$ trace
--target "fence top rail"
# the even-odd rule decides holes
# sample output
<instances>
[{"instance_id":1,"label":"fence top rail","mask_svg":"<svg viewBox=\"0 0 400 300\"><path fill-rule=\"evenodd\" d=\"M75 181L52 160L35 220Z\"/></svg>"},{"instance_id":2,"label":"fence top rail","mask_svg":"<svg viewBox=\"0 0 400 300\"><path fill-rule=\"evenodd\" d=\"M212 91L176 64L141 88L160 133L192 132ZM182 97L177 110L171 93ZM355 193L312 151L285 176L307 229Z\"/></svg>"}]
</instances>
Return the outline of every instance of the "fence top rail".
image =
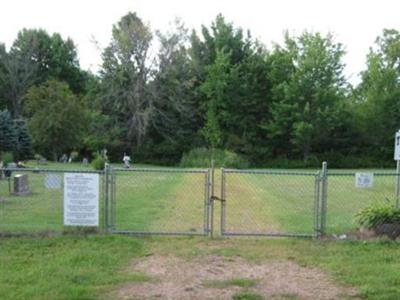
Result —
<instances>
[{"instance_id":1,"label":"fence top rail","mask_svg":"<svg viewBox=\"0 0 400 300\"><path fill-rule=\"evenodd\" d=\"M139 172L148 173L152 172L157 173L200 173L204 174L209 172L209 169L194 169L174 168L111 168L113 167L109 168L113 171L120 172Z\"/></svg>"},{"instance_id":2,"label":"fence top rail","mask_svg":"<svg viewBox=\"0 0 400 300\"><path fill-rule=\"evenodd\" d=\"M371 173L375 176L400 176L400 173L392 172L394 171L388 172L381 172L367 171L369 170L364 171L362 170L358 172L359 171L351 171L347 172L343 171L342 172L338 171L329 171L328 169L327 174L327 176L355 176L356 173Z\"/></svg>"},{"instance_id":3,"label":"fence top rail","mask_svg":"<svg viewBox=\"0 0 400 300\"><path fill-rule=\"evenodd\" d=\"M0 168L0 171L24 172L43 173L85 173L100 174L104 174L104 170L92 170L72 169L58 169L38 168L10 168L4 167L6 168Z\"/></svg>"},{"instance_id":4,"label":"fence top rail","mask_svg":"<svg viewBox=\"0 0 400 300\"><path fill-rule=\"evenodd\" d=\"M294 171L288 171L272 170L260 169L256 170L246 169L224 169L223 167L222 172L225 173L233 173L252 174L256 174L277 175L283 175L304 176L317 176L319 173L319 171L314 172Z\"/></svg>"}]
</instances>

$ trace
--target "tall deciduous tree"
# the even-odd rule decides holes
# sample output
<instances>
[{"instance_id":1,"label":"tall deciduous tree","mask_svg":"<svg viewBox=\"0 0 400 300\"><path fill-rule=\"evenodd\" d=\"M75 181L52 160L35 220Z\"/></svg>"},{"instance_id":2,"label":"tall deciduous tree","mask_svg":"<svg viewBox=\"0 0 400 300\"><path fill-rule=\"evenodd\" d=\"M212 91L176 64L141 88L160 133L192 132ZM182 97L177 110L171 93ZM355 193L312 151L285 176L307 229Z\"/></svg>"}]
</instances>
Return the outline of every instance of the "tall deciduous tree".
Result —
<instances>
[{"instance_id":1,"label":"tall deciduous tree","mask_svg":"<svg viewBox=\"0 0 400 300\"><path fill-rule=\"evenodd\" d=\"M113 26L111 44L103 51L103 64L101 72L103 98L103 108L104 112L109 113L113 120L114 124L123 130L122 136L117 137L124 141L125 148L132 149L134 145L139 148L143 143L149 127L153 111L153 103L152 99L149 95L147 84L150 75L149 60L149 49L152 38L152 34L149 27L134 13L127 13L117 24Z\"/></svg>"},{"instance_id":2,"label":"tall deciduous tree","mask_svg":"<svg viewBox=\"0 0 400 300\"><path fill-rule=\"evenodd\" d=\"M86 113L85 107L77 97L72 92L67 84L54 80L49 80L39 86L34 86L29 89L25 97L26 103L26 113L29 118L29 126L35 147L42 153L47 154L52 154L55 160L61 154L80 147L83 139L83 135L87 126Z\"/></svg>"},{"instance_id":3,"label":"tall deciduous tree","mask_svg":"<svg viewBox=\"0 0 400 300\"><path fill-rule=\"evenodd\" d=\"M273 56L275 60L272 64L273 68L270 75L273 83L274 103L271 110L272 119L266 127L269 133L270 138L279 144L288 144L297 152L302 154L304 160L307 160L312 150L319 152L325 151L327 146L332 144L330 138L342 125L342 112L344 97L344 83L342 57L344 53L342 45L334 42L331 35L324 36L305 32L300 37L294 38L286 35L284 48L277 47Z\"/></svg>"},{"instance_id":4,"label":"tall deciduous tree","mask_svg":"<svg viewBox=\"0 0 400 300\"><path fill-rule=\"evenodd\" d=\"M11 111L14 117L18 118L22 115L23 107L23 97L27 90L34 84L40 84L51 78L67 82L75 93L83 93L85 88L86 74L80 69L75 46L71 39L64 40L57 32L50 36L45 30L39 29L23 29L18 34L8 53L4 46L0 45L0 98Z\"/></svg>"},{"instance_id":5,"label":"tall deciduous tree","mask_svg":"<svg viewBox=\"0 0 400 300\"><path fill-rule=\"evenodd\" d=\"M400 127L400 32L392 29L383 30L383 35L377 38L376 43L376 47L372 48L367 57L367 69L362 74L362 82L356 92L358 108L355 112L358 116L357 120L361 126L363 133L363 145L366 150L378 157L382 157L391 158L393 151L393 138L394 134Z\"/></svg>"}]
</instances>

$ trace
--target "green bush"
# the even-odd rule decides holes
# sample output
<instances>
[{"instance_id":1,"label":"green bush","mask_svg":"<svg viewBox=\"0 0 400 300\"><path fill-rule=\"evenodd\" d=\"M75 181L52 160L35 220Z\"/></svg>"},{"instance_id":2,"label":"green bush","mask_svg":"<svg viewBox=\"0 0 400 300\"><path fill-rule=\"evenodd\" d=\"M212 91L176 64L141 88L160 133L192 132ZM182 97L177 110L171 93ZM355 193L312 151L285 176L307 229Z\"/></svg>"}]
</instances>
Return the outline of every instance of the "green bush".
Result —
<instances>
[{"instance_id":1,"label":"green bush","mask_svg":"<svg viewBox=\"0 0 400 300\"><path fill-rule=\"evenodd\" d=\"M400 209L391 204L387 202L377 202L361 210L356 216L356 220L358 224L362 227L369 229L376 229L378 226L386 224L400 224Z\"/></svg>"},{"instance_id":2,"label":"green bush","mask_svg":"<svg viewBox=\"0 0 400 300\"><path fill-rule=\"evenodd\" d=\"M5 166L6 166L10 163L14 162L14 157L12 152L5 152L3 153L2 154L2 160Z\"/></svg>"},{"instance_id":3,"label":"green bush","mask_svg":"<svg viewBox=\"0 0 400 300\"><path fill-rule=\"evenodd\" d=\"M242 156L233 152L227 150L215 149L213 150L205 148L196 148L183 155L181 160L180 167L195 167L203 168L210 167L212 158L214 159L215 167L243 168L247 168L249 166L249 162Z\"/></svg>"},{"instance_id":4,"label":"green bush","mask_svg":"<svg viewBox=\"0 0 400 300\"><path fill-rule=\"evenodd\" d=\"M97 170L103 170L105 167L105 162L104 158L100 155L97 155L94 160L93 160L91 164L94 169Z\"/></svg>"}]
</instances>

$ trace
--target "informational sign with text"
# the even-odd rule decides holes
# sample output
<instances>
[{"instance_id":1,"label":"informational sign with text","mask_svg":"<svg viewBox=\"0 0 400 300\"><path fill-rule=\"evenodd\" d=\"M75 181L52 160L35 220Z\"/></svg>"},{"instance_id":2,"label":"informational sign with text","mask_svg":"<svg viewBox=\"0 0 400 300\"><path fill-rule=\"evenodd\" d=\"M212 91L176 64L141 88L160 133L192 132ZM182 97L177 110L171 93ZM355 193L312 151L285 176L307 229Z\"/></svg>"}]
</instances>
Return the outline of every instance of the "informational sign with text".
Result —
<instances>
[{"instance_id":1,"label":"informational sign with text","mask_svg":"<svg viewBox=\"0 0 400 300\"><path fill-rule=\"evenodd\" d=\"M65 173L64 178L64 225L71 226L99 226L99 174L69 173Z\"/></svg>"},{"instance_id":2,"label":"informational sign with text","mask_svg":"<svg viewBox=\"0 0 400 300\"><path fill-rule=\"evenodd\" d=\"M400 131L398 131L397 133L396 131L395 140L395 147L394 156L394 160L400 160Z\"/></svg>"}]
</instances>

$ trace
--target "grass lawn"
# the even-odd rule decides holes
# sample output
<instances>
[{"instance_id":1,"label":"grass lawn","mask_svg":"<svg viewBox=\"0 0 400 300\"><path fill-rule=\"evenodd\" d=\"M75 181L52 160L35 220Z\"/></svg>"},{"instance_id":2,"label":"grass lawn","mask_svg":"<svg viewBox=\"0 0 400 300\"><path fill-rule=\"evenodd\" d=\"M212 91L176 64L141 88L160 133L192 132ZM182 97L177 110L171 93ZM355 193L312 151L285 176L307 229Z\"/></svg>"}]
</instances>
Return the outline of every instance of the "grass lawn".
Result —
<instances>
[{"instance_id":1,"label":"grass lawn","mask_svg":"<svg viewBox=\"0 0 400 300\"><path fill-rule=\"evenodd\" d=\"M125 271L133 258L144 258L150 255L173 255L187 259L211 254L229 258L239 256L251 261L257 262L273 260L291 260L303 266L318 267L332 276L334 280L343 285L356 287L359 298L372 299L400 299L400 248L398 243L390 242L341 242L289 239L256 239L252 238L228 239L188 238L138 238L114 235L79 237L68 236L45 238L0 238L0 299L113 299L118 288L125 283L140 282L153 280L143 273L134 273ZM255 282L242 279L238 273L238 278L227 281L205 283L218 288L231 285L250 289Z\"/></svg>"}]
</instances>

